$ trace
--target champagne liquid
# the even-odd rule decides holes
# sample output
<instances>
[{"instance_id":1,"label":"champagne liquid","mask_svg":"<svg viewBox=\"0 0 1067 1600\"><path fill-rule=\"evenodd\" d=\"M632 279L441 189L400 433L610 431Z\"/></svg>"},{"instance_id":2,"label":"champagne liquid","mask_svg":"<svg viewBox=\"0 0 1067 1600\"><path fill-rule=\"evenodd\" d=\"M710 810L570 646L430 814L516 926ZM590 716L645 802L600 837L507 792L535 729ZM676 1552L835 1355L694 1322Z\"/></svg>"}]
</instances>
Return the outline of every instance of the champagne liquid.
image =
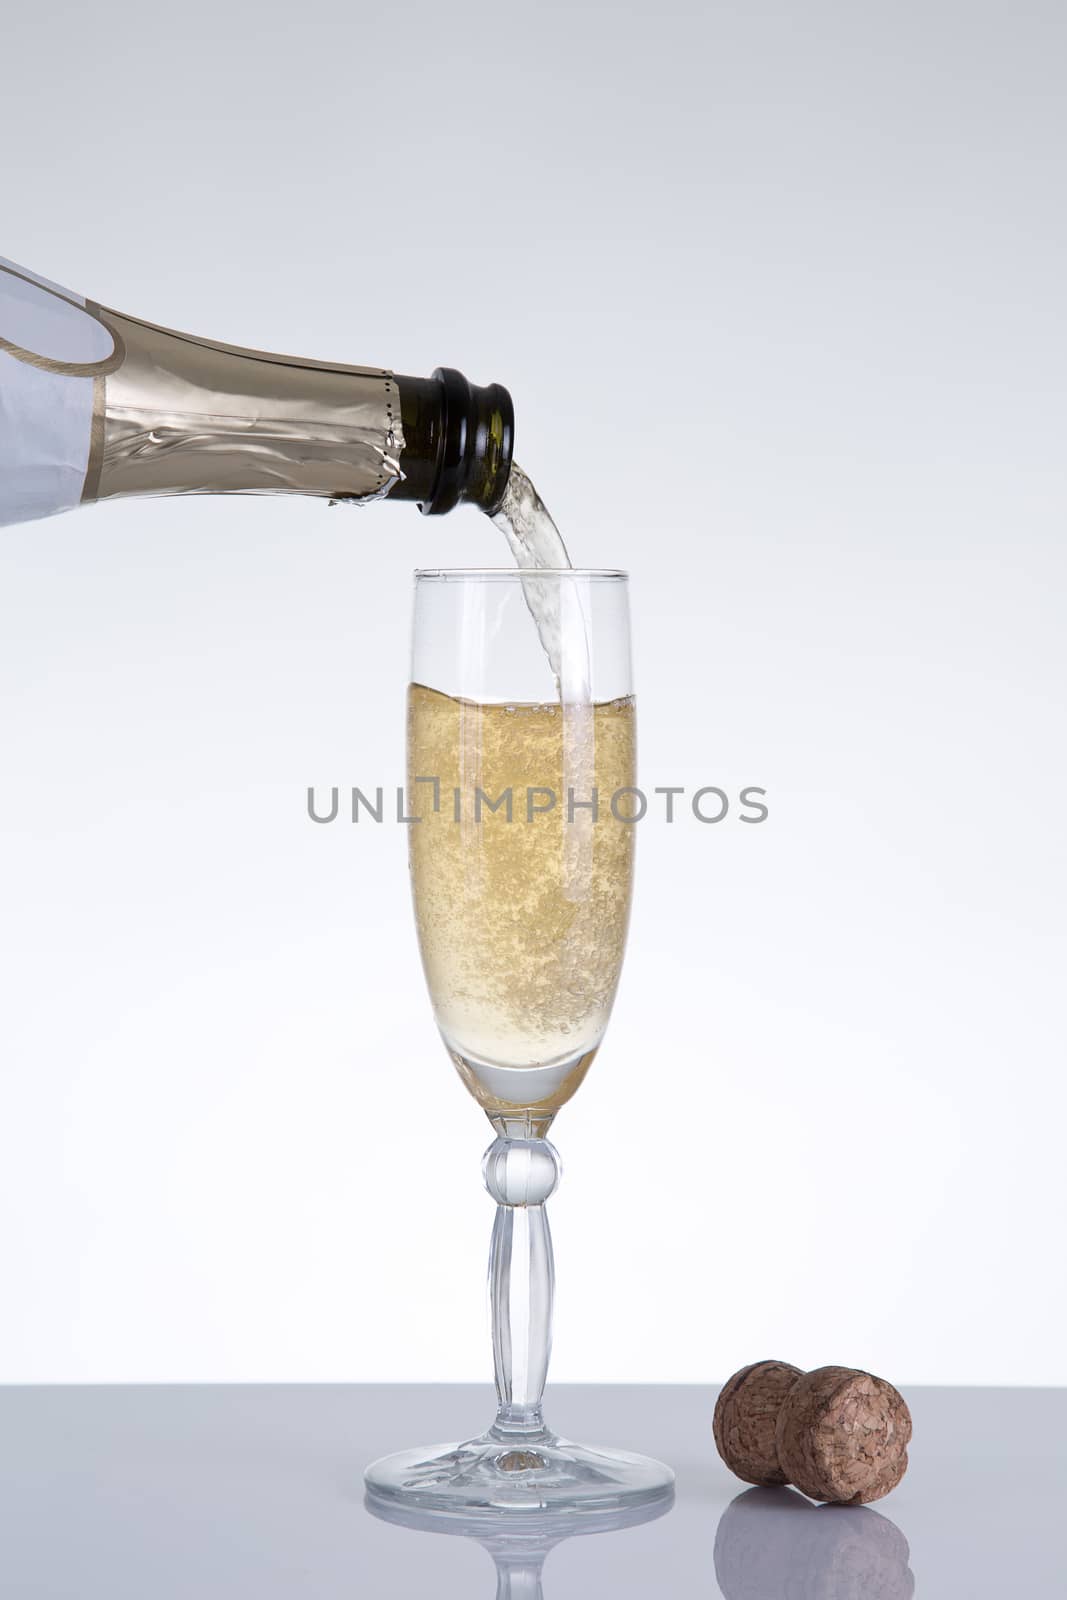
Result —
<instances>
[{"instance_id":1,"label":"champagne liquid","mask_svg":"<svg viewBox=\"0 0 1067 1600\"><path fill-rule=\"evenodd\" d=\"M566 547L557 527L528 475L516 462L511 469L502 503L491 520L504 534L517 565L525 569L550 568L568 568L572 565Z\"/></svg>"},{"instance_id":2,"label":"champagne liquid","mask_svg":"<svg viewBox=\"0 0 1067 1600\"><path fill-rule=\"evenodd\" d=\"M571 568L572 562L557 527L529 477L516 463L512 465L503 501L492 521L503 533L518 567L533 574L538 569ZM561 614L561 585L531 576L523 579L524 595L556 681L557 698L589 699L588 649L583 618L577 628L569 630L574 647L564 652L564 618Z\"/></svg>"},{"instance_id":3,"label":"champagne liquid","mask_svg":"<svg viewBox=\"0 0 1067 1600\"><path fill-rule=\"evenodd\" d=\"M600 794L599 818L580 810L567 822L567 706L556 704L476 704L415 684L409 689L409 788L418 822L410 827L410 862L420 949L438 1024L459 1072L476 1099L510 1132L543 1130L558 1107L576 1091L597 1050L610 1014L624 950L631 894L634 830L610 813L613 792L635 782L635 709L631 697L582 709L583 767ZM527 789L552 789L558 798L554 809L527 820ZM513 798L512 820L484 804L476 820L475 787L495 801L509 788ZM438 774L441 787L437 812L429 786L412 783L417 774ZM459 789L460 821L455 821L454 790ZM591 798L587 788L574 798Z\"/></svg>"}]
</instances>

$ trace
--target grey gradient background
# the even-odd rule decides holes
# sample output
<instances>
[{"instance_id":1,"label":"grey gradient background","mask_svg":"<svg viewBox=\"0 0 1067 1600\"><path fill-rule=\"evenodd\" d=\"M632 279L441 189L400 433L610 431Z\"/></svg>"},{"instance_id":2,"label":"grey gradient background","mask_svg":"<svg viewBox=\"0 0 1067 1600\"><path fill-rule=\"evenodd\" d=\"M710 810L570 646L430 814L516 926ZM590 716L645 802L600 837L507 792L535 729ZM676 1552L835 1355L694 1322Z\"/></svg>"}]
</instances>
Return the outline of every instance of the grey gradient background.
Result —
<instances>
[{"instance_id":1,"label":"grey gradient background","mask_svg":"<svg viewBox=\"0 0 1067 1600\"><path fill-rule=\"evenodd\" d=\"M867 1366L900 1382L1063 1383L1064 666L1065 10L1050 3L755 4L275 5L24 7L3 21L3 254L124 311L235 342L422 373L443 362L513 389L520 449L580 562L632 569L644 782L767 786L772 813L765 827L642 824L634 931L616 1015L594 1074L555 1126L567 1171L554 1205L560 1287L554 1374L561 1379L710 1380L762 1355ZM407 895L403 829L310 825L304 787L399 780L412 567L502 561L498 535L473 512L431 522L398 505L357 512L292 501L202 500L98 507L0 534L0 1380L469 1379L488 1373L481 1280L491 1214L477 1171L489 1130L446 1063L422 987Z\"/></svg>"}]
</instances>

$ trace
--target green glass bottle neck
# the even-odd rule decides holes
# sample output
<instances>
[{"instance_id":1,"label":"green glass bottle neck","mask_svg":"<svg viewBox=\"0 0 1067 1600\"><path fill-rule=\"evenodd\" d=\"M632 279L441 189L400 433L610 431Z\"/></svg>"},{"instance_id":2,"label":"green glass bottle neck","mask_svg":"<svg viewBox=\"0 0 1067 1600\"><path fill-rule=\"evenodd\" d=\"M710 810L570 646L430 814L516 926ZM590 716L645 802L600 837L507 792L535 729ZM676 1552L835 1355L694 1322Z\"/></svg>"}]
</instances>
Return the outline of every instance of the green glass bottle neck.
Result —
<instances>
[{"instance_id":1,"label":"green glass bottle neck","mask_svg":"<svg viewBox=\"0 0 1067 1600\"><path fill-rule=\"evenodd\" d=\"M424 514L441 514L466 501L491 515L502 501L511 466L514 434L514 410L509 392L500 385L475 386L455 369L440 368L428 379L397 376L404 444L400 459L403 478L391 491L390 498L418 501Z\"/></svg>"},{"instance_id":2,"label":"green glass bottle neck","mask_svg":"<svg viewBox=\"0 0 1067 1600\"><path fill-rule=\"evenodd\" d=\"M294 493L357 502L387 497L418 502L424 512L439 515L466 501L492 515L503 498L511 465L514 425L511 398L501 385L475 386L456 370L441 367L429 378L398 377L381 369L348 367L226 345L160 327L105 309L100 313L121 355L102 380L99 428L95 421L84 499L180 493Z\"/></svg>"}]
</instances>

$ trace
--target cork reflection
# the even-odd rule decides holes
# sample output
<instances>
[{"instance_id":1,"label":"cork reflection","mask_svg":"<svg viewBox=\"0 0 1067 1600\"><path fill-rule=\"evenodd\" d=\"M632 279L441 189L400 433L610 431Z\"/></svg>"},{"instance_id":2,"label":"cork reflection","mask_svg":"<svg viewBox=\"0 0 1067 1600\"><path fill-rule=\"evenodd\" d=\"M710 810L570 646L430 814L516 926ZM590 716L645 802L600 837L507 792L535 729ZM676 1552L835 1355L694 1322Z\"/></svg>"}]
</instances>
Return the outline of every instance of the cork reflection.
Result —
<instances>
[{"instance_id":1,"label":"cork reflection","mask_svg":"<svg viewBox=\"0 0 1067 1600\"><path fill-rule=\"evenodd\" d=\"M735 1498L722 1515L717 1530L714 1551L715 1575L724 1600L912 1600L915 1590L908 1543L900 1529L883 1514L862 1506L814 1505L794 1490L753 1488Z\"/></svg>"}]
</instances>

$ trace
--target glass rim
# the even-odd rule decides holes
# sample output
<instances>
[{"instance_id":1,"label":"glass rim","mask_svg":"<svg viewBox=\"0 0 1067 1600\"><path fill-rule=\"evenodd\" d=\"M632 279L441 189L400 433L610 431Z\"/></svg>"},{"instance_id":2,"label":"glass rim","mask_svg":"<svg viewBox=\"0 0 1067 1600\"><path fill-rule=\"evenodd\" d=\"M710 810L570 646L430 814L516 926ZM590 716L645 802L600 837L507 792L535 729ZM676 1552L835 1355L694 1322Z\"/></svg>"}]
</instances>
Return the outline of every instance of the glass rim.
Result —
<instances>
[{"instance_id":1,"label":"glass rim","mask_svg":"<svg viewBox=\"0 0 1067 1600\"><path fill-rule=\"evenodd\" d=\"M498 566L500 567L462 567L415 569L414 575L415 581L462 581L466 580L503 581L519 581L529 578L577 578L601 581L627 581L630 573L624 569L592 568L527 568Z\"/></svg>"}]
</instances>

